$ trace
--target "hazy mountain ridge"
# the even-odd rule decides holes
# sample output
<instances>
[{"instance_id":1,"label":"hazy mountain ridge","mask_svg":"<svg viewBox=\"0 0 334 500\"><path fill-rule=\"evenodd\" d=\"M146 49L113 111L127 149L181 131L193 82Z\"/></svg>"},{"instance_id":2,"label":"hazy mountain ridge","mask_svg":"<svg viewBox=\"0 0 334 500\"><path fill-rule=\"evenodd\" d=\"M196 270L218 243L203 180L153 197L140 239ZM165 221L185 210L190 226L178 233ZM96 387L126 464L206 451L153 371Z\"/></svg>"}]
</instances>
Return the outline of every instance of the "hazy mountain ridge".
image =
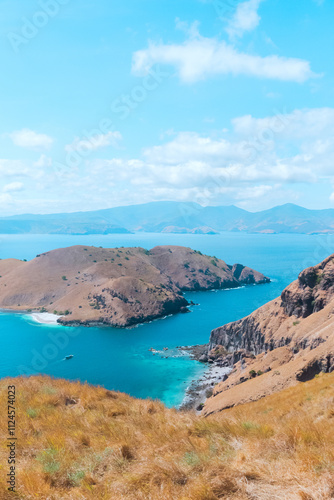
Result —
<instances>
[{"instance_id":1,"label":"hazy mountain ridge","mask_svg":"<svg viewBox=\"0 0 334 500\"><path fill-rule=\"evenodd\" d=\"M259 233L276 233L321 234L334 233L334 209L318 210L311 210L292 204L278 206L268 210L252 213L234 206L212 206L204 207L195 203L163 202L154 202L146 204L119 207L94 211L58 214L38 215L22 215L0 218L0 234L96 234L127 233L136 231L151 232L199 233L212 234L225 231Z\"/></svg>"}]
</instances>

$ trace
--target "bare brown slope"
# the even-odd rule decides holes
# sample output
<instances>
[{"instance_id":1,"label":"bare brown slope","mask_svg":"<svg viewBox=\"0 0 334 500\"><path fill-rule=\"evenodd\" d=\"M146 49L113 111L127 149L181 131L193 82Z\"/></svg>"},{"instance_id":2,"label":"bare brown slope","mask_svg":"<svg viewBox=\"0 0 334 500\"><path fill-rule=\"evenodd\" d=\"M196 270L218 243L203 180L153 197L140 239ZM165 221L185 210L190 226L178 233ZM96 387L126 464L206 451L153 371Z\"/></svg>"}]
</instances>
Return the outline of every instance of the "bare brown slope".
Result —
<instances>
[{"instance_id":1,"label":"bare brown slope","mask_svg":"<svg viewBox=\"0 0 334 500\"><path fill-rule=\"evenodd\" d=\"M300 274L299 278L283 291L281 297L265 305L246 318L214 330L211 335L209 347L209 356L213 359L220 357L223 364L236 363L233 371L226 381L221 383L215 388L214 397L207 400L204 410L206 414L249 401L255 400L284 388L312 378L319 372L331 372L334 368L334 255L317 266L307 269ZM222 354L221 345L231 354Z\"/></svg>"},{"instance_id":2,"label":"bare brown slope","mask_svg":"<svg viewBox=\"0 0 334 500\"><path fill-rule=\"evenodd\" d=\"M6 259L4 260L0 260L0 277L4 276L10 272L15 269L17 269L22 265L24 265L24 262L16 259Z\"/></svg>"},{"instance_id":3,"label":"bare brown slope","mask_svg":"<svg viewBox=\"0 0 334 500\"><path fill-rule=\"evenodd\" d=\"M193 251L187 247L171 246L167 247L163 246L154 247L150 252L150 261L162 272L168 274L177 287L183 291L203 290L236 287L247 284L256 284L267 283L271 281L262 274L247 267L237 264L230 266L223 261L214 257L207 256L197 251Z\"/></svg>"},{"instance_id":4,"label":"bare brown slope","mask_svg":"<svg viewBox=\"0 0 334 500\"><path fill-rule=\"evenodd\" d=\"M178 247L156 247L150 252L141 248L104 249L92 247L75 246L41 254L31 261L14 265L12 261L1 261L6 271L0 279L0 308L9 309L45 309L49 312L56 312L63 316L61 320L62 324L85 323L103 323L115 326L128 326L174 313L185 311L188 303L182 295L181 290L190 290L235 287L245 282L244 276L234 277L234 269L221 260L205 256L188 248ZM242 268L249 282L263 283L269 280L255 271Z\"/></svg>"}]
</instances>

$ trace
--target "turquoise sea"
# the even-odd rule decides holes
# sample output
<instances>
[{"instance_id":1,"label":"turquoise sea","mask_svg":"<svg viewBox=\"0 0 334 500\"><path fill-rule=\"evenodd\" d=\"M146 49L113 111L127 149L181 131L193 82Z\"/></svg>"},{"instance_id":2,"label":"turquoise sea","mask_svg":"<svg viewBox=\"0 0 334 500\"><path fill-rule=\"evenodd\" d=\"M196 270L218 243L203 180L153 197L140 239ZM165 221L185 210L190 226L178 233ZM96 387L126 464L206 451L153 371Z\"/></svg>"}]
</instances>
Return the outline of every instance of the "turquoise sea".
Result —
<instances>
[{"instance_id":1,"label":"turquoise sea","mask_svg":"<svg viewBox=\"0 0 334 500\"><path fill-rule=\"evenodd\" d=\"M193 307L190 314L181 314L129 329L46 326L34 322L29 315L0 312L0 377L32 373L45 373L57 377L85 381L128 393L135 397L160 399L169 406L177 406L182 402L186 389L194 379L199 378L206 368L202 365L179 353L175 346L208 343L211 329L241 318L275 297L306 267L316 264L334 252L334 235L258 235L239 233L228 233L217 235L179 235L138 233L133 235L83 236L19 235L0 235L0 258L32 259L38 254L52 249L78 244L108 247L123 246L141 246L149 249L157 245L170 244L188 246L210 255L215 255L230 264L238 262L262 272L273 280L270 284L223 291L189 293L185 296L200 305ZM148 349L152 347L158 350L168 347L170 351L153 356ZM71 361L65 361L64 357L69 354L75 355Z\"/></svg>"}]
</instances>

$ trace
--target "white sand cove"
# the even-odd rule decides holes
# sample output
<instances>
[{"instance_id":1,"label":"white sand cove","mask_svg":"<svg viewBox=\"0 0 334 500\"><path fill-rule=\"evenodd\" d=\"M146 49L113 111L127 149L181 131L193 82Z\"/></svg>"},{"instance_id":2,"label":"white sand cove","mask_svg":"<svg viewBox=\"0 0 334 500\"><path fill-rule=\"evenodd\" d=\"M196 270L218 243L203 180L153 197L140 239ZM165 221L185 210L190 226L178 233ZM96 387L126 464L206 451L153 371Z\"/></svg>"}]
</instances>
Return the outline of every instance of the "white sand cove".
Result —
<instances>
[{"instance_id":1,"label":"white sand cove","mask_svg":"<svg viewBox=\"0 0 334 500\"><path fill-rule=\"evenodd\" d=\"M33 313L32 315L31 313L31 318L35 321L39 323L45 324L56 325L58 320L61 316L49 313Z\"/></svg>"}]
</instances>

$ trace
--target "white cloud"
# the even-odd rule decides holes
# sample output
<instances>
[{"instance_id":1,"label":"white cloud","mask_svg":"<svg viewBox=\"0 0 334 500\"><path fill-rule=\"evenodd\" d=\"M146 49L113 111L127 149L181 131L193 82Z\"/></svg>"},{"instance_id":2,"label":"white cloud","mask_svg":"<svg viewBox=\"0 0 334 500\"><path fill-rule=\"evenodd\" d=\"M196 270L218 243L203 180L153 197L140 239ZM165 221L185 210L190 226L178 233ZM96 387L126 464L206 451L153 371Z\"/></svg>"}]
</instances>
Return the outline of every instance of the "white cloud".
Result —
<instances>
[{"instance_id":1,"label":"white cloud","mask_svg":"<svg viewBox=\"0 0 334 500\"><path fill-rule=\"evenodd\" d=\"M264 143L256 151L253 137L249 136L247 140L235 138L231 140L203 137L195 133L181 133L172 141L163 145L144 150L146 172L154 174L161 183L181 185L185 182L189 185L203 185L213 179L219 179L224 183L239 185L248 182L313 182L317 179L308 163L297 157L291 157L287 159L279 158L271 144Z\"/></svg>"},{"instance_id":2,"label":"white cloud","mask_svg":"<svg viewBox=\"0 0 334 500\"><path fill-rule=\"evenodd\" d=\"M275 149L279 155L285 154L289 160L289 164L296 165L303 165L315 174L326 175L330 176L334 174L334 108L318 108L310 109L296 110L290 113L283 113L277 112L273 117L255 118L249 115L237 118L232 121L234 131L239 138L247 139L251 149L258 157L262 150Z\"/></svg>"},{"instance_id":3,"label":"white cloud","mask_svg":"<svg viewBox=\"0 0 334 500\"><path fill-rule=\"evenodd\" d=\"M19 160L0 159L0 174L2 179L8 177L26 176L29 175L30 171L29 167L23 162Z\"/></svg>"},{"instance_id":4,"label":"white cloud","mask_svg":"<svg viewBox=\"0 0 334 500\"><path fill-rule=\"evenodd\" d=\"M15 207L16 213L29 210L53 212L57 206L61 210L81 210L84 202L86 210L105 207L160 200L194 201L204 205L237 203L241 207L255 210L286 201L298 202L307 184L323 183L328 186L334 183L334 109L330 108L299 110L258 118L249 115L235 118L229 131L215 132L213 136L187 131L165 135L162 144L144 149L140 156L131 159L117 158L84 161L79 169L70 169L59 172L53 165L51 159L43 155L35 162L28 163L0 160L0 176L4 183L6 192L2 191L1 199L19 187L16 183L25 183L24 199L14 199L1 207L4 212ZM30 191L36 196L38 187L43 198L28 201ZM331 199L334 204L334 193Z\"/></svg>"},{"instance_id":5,"label":"white cloud","mask_svg":"<svg viewBox=\"0 0 334 500\"><path fill-rule=\"evenodd\" d=\"M266 130L272 130L276 135L280 134L287 138L293 136L294 139L319 139L323 137L323 134L330 136L334 135L334 108L325 107L320 108L295 110L289 113L284 110L278 110L273 116L262 118L256 118L249 115L238 117L232 120L232 124L235 132L241 135L248 136L251 134L259 134Z\"/></svg>"},{"instance_id":6,"label":"white cloud","mask_svg":"<svg viewBox=\"0 0 334 500\"><path fill-rule=\"evenodd\" d=\"M275 55L263 57L256 55L239 52L237 49L223 41L212 38L206 38L199 35L188 39L182 44L162 44L150 43L147 49L136 51L133 56L132 70L134 74L139 75L146 74L156 64L171 65L176 67L182 82L191 83L216 75L243 75L261 78L302 83L311 78L316 76L311 70L309 61L295 58L288 58Z\"/></svg>"},{"instance_id":7,"label":"white cloud","mask_svg":"<svg viewBox=\"0 0 334 500\"><path fill-rule=\"evenodd\" d=\"M240 160L246 154L241 151L242 145L240 144L236 145L224 139L214 140L209 137L202 136L193 132L183 132L178 134L175 139L163 145L144 149L143 155L148 161L156 163L168 163L173 164L178 163L182 163L199 159L207 162L214 161L218 158L224 158L225 160L232 161Z\"/></svg>"},{"instance_id":8,"label":"white cloud","mask_svg":"<svg viewBox=\"0 0 334 500\"><path fill-rule=\"evenodd\" d=\"M39 150L40 149L49 149L52 145L54 141L51 137L45 134L40 134L32 130L28 129L24 129L13 132L9 135L14 145L25 148L35 149Z\"/></svg>"},{"instance_id":9,"label":"white cloud","mask_svg":"<svg viewBox=\"0 0 334 500\"><path fill-rule=\"evenodd\" d=\"M239 3L232 18L230 20L226 29L228 35L232 38L236 37L240 37L246 32L252 31L258 26L261 18L258 13L259 6L263 0L248 0L248 1Z\"/></svg>"},{"instance_id":10,"label":"white cloud","mask_svg":"<svg viewBox=\"0 0 334 500\"><path fill-rule=\"evenodd\" d=\"M73 143L66 146L65 149L68 152L75 151L88 152L97 150L111 145L115 147L119 142L122 138L122 137L119 131L112 132L111 131L105 134L97 134L92 136L88 136L82 139L76 137Z\"/></svg>"},{"instance_id":11,"label":"white cloud","mask_svg":"<svg viewBox=\"0 0 334 500\"><path fill-rule=\"evenodd\" d=\"M5 207L8 207L8 203L9 205L12 201L12 196L9 194L0 194L0 207L3 208L2 205ZM3 213L3 210L2 211Z\"/></svg>"},{"instance_id":12,"label":"white cloud","mask_svg":"<svg viewBox=\"0 0 334 500\"><path fill-rule=\"evenodd\" d=\"M47 156L44 154L43 153L35 163L34 161L34 166L38 167L39 168L43 168L52 166L52 158Z\"/></svg>"},{"instance_id":13,"label":"white cloud","mask_svg":"<svg viewBox=\"0 0 334 500\"><path fill-rule=\"evenodd\" d=\"M330 201L332 205L333 204L334 206L334 192L333 192L330 197Z\"/></svg>"},{"instance_id":14,"label":"white cloud","mask_svg":"<svg viewBox=\"0 0 334 500\"><path fill-rule=\"evenodd\" d=\"M5 193L21 191L23 189L24 185L22 182L13 182L4 186L3 191Z\"/></svg>"},{"instance_id":15,"label":"white cloud","mask_svg":"<svg viewBox=\"0 0 334 500\"><path fill-rule=\"evenodd\" d=\"M287 200L298 202L298 187L293 187L301 184L334 181L334 109L328 108L310 110L298 110L272 117L258 118L247 116L236 118L232 123L232 131L228 134L222 132L220 136L210 137L191 132L183 132L161 145L144 149L142 157L128 161L120 158L94 161L90 163L91 174L97 179L103 177L105 186L110 186L111 191L118 196L126 191L132 202L138 202L136 195L146 201L165 199L196 201L203 204L228 203L237 203L241 206L257 209L259 204L266 200L267 204L281 203Z\"/></svg>"}]
</instances>

